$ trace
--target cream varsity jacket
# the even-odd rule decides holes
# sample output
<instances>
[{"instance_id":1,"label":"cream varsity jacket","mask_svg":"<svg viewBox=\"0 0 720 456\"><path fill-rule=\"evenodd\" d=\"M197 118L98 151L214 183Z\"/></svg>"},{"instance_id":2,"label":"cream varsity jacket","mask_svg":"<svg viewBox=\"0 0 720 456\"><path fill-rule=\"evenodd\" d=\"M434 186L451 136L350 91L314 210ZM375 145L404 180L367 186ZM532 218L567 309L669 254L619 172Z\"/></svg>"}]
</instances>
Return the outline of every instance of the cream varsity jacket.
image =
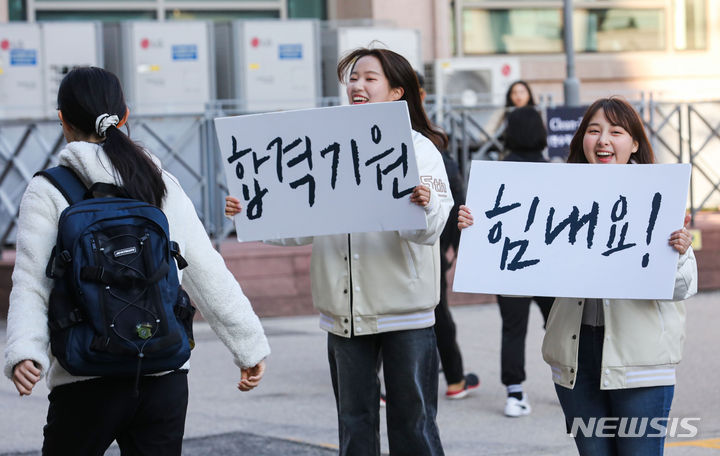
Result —
<instances>
[{"instance_id":1,"label":"cream varsity jacket","mask_svg":"<svg viewBox=\"0 0 720 456\"><path fill-rule=\"evenodd\" d=\"M604 325L605 337L603 346L600 389L617 389L669 385L675 384L675 368L681 359L685 336L685 322L686 310L684 301L697 293L697 267L693 251L691 247L679 258L672 301L603 299ZM557 298L554 303L548 319L542 349L544 359L550 365L554 382L567 388L574 388L577 370L579 337L584 303L584 298Z\"/></svg>"}]
</instances>

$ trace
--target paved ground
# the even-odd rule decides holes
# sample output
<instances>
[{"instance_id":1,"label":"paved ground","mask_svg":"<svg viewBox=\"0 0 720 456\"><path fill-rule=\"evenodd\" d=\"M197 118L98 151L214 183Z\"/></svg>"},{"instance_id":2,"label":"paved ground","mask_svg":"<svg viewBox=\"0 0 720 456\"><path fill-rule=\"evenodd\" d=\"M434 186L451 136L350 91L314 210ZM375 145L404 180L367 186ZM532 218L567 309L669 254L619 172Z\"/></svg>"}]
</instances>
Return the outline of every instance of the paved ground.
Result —
<instances>
[{"instance_id":1,"label":"paved ground","mask_svg":"<svg viewBox=\"0 0 720 456\"><path fill-rule=\"evenodd\" d=\"M193 354L190 377L190 398L184 455L334 455L337 442L335 410L326 359L325 334L318 328L315 316L263 319L274 352L268 361L268 371L261 387L251 393L240 393L234 388L239 372L232 364L228 353L205 324L196 325L198 345ZM533 308L527 344L527 389L533 408L532 416L515 419L503 417L504 391L499 379L500 318L495 305L473 305L453 309L467 369L478 372L483 384L472 396L460 401L440 400L438 421L447 455L529 455L568 456L576 454L572 440L565 435L562 413L555 397L549 369L541 359L539 349L542 337L541 315ZM671 439L666 450L667 456L720 456L720 384L716 376L720 371L719 341L720 292L700 294L688 303L688 334L684 360L680 367L672 417L701 417L698 435L691 439ZM32 396L20 399L9 381L0 382L0 455L19 454L39 454L47 403L45 385L40 385ZM0 349L5 345L4 323L0 322ZM118 455L117 449L110 448L107 455ZM446 387L441 379L441 394ZM382 448L387 451L385 435Z\"/></svg>"}]
</instances>

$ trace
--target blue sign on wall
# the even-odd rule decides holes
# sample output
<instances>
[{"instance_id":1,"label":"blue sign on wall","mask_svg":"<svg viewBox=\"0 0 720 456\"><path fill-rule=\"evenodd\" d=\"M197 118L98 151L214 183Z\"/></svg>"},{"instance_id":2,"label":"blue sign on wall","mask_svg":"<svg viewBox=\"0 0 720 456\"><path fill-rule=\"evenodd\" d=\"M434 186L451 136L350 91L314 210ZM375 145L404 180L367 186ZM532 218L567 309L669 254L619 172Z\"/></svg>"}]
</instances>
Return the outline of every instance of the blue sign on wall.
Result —
<instances>
[{"instance_id":1,"label":"blue sign on wall","mask_svg":"<svg viewBox=\"0 0 720 456\"><path fill-rule=\"evenodd\" d=\"M197 45L193 44L189 44L185 45L172 45L172 59L175 61L182 61L197 60L198 56L198 50Z\"/></svg>"},{"instance_id":2,"label":"blue sign on wall","mask_svg":"<svg viewBox=\"0 0 720 456\"><path fill-rule=\"evenodd\" d=\"M10 49L10 64L20 66L32 66L37 65L37 49Z\"/></svg>"},{"instance_id":3,"label":"blue sign on wall","mask_svg":"<svg viewBox=\"0 0 720 456\"><path fill-rule=\"evenodd\" d=\"M302 44L280 44L278 47L279 59L302 59Z\"/></svg>"}]
</instances>

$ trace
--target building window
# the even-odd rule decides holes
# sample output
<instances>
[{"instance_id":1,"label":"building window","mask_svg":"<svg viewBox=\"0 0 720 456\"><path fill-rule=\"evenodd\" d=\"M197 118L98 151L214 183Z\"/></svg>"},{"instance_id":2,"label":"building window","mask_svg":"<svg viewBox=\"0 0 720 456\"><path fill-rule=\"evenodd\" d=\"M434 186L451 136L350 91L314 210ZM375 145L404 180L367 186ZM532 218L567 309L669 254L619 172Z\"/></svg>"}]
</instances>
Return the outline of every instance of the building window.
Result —
<instances>
[{"instance_id":1,"label":"building window","mask_svg":"<svg viewBox=\"0 0 720 456\"><path fill-rule=\"evenodd\" d=\"M463 53L467 55L479 54L552 53L560 53L564 51L562 10L558 8L542 8L538 9L517 7L512 9L492 9L470 8L464 9L462 17ZM665 50L666 44L665 10L661 8L654 9L606 8L589 8L574 10L574 43L576 52L608 52ZM696 0L675 0L685 2L693 2Z\"/></svg>"},{"instance_id":2,"label":"building window","mask_svg":"<svg viewBox=\"0 0 720 456\"><path fill-rule=\"evenodd\" d=\"M36 21L106 21L110 22L130 20L156 20L156 15L155 11L135 11L131 10L115 11L87 11L89 10L77 11L74 10L66 11L45 10L47 11L36 11Z\"/></svg>"},{"instance_id":3,"label":"building window","mask_svg":"<svg viewBox=\"0 0 720 456\"><path fill-rule=\"evenodd\" d=\"M25 21L27 16L26 4L25 0L8 0L8 16L10 21Z\"/></svg>"},{"instance_id":4,"label":"building window","mask_svg":"<svg viewBox=\"0 0 720 456\"><path fill-rule=\"evenodd\" d=\"M465 9L462 16L463 52L467 54L525 53L551 53L562 52L563 48L562 31L562 15L560 9L518 9Z\"/></svg>"},{"instance_id":5,"label":"building window","mask_svg":"<svg viewBox=\"0 0 720 456\"><path fill-rule=\"evenodd\" d=\"M197 10L188 10L175 9L171 10L166 10L165 15L167 19L174 20L208 20L220 22L237 19L256 19L279 18L280 14L278 10L213 10L209 11Z\"/></svg>"},{"instance_id":6,"label":"building window","mask_svg":"<svg viewBox=\"0 0 720 456\"><path fill-rule=\"evenodd\" d=\"M288 0L288 18L311 18L325 20L327 19L327 15L326 0Z\"/></svg>"},{"instance_id":7,"label":"building window","mask_svg":"<svg viewBox=\"0 0 720 456\"><path fill-rule=\"evenodd\" d=\"M705 0L674 0L674 48L677 50L702 50L707 48L707 23L706 19L707 13Z\"/></svg>"},{"instance_id":8,"label":"building window","mask_svg":"<svg viewBox=\"0 0 720 456\"><path fill-rule=\"evenodd\" d=\"M635 9L614 8L604 9L576 10L574 15L575 37L575 51L586 52L652 51L657 50L664 50L666 37L665 28L665 15L663 9Z\"/></svg>"}]
</instances>

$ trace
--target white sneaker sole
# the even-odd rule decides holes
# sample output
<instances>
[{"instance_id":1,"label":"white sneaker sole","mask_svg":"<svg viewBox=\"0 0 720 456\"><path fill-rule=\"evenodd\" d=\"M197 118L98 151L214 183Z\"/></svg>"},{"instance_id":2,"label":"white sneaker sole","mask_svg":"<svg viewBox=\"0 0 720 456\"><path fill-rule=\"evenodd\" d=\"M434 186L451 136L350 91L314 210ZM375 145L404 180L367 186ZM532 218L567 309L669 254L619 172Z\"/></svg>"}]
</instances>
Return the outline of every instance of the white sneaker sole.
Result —
<instances>
[{"instance_id":1,"label":"white sneaker sole","mask_svg":"<svg viewBox=\"0 0 720 456\"><path fill-rule=\"evenodd\" d=\"M469 390L466 389L452 395L447 395L446 393L446 399L451 400L455 400L462 399L466 397L467 397Z\"/></svg>"},{"instance_id":2,"label":"white sneaker sole","mask_svg":"<svg viewBox=\"0 0 720 456\"><path fill-rule=\"evenodd\" d=\"M517 410L510 411L506 409L504 413L506 415L505 416L513 418L530 415L529 414L531 413L531 409L528 405L528 407Z\"/></svg>"}]
</instances>

